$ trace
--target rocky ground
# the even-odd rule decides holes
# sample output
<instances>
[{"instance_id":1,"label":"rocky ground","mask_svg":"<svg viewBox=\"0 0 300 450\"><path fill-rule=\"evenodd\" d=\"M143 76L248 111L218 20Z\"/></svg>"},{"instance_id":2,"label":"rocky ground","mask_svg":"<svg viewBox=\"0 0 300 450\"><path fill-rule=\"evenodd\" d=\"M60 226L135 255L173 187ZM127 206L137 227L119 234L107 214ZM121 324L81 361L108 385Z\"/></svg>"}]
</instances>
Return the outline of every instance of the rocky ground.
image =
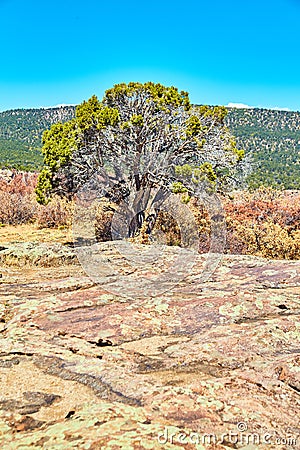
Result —
<instances>
[{"instance_id":1,"label":"rocky ground","mask_svg":"<svg viewBox=\"0 0 300 450\"><path fill-rule=\"evenodd\" d=\"M129 298L118 294L112 284L97 284L87 276L77 260L72 248L58 244L4 244L0 249L1 274L0 283L0 444L1 450L26 449L205 449L300 449L299 406L300 402L300 261L272 261L246 256L225 256L208 280L203 280L203 256L199 256L186 278L157 296L143 295L141 276L151 278L153 274L138 264L130 274L124 260L124 278L128 277ZM100 251L107 256L107 261L122 263L108 243L101 246ZM166 258L171 258L175 250L169 249Z\"/></svg>"}]
</instances>

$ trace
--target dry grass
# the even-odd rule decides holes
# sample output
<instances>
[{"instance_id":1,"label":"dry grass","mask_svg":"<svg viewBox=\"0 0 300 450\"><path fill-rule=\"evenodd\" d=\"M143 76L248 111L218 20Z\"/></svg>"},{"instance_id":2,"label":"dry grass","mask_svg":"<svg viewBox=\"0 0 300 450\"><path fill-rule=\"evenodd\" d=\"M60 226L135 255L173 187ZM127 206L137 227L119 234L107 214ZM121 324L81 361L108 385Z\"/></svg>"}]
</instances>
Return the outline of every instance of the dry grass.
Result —
<instances>
[{"instance_id":1,"label":"dry grass","mask_svg":"<svg viewBox=\"0 0 300 450\"><path fill-rule=\"evenodd\" d=\"M6 225L0 227L0 243L27 242L36 242L41 243L45 242L58 243L65 244L73 241L72 233L72 229L70 228L55 229L51 228L39 228L37 224L24 224L20 225Z\"/></svg>"}]
</instances>

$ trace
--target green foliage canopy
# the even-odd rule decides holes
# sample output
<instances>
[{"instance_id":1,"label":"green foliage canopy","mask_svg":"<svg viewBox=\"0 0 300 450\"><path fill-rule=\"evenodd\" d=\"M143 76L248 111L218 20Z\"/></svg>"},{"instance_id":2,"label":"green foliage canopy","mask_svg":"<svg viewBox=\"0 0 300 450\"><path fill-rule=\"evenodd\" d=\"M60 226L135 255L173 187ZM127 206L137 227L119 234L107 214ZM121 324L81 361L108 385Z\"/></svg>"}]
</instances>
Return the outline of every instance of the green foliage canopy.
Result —
<instances>
[{"instance_id":1,"label":"green foliage canopy","mask_svg":"<svg viewBox=\"0 0 300 450\"><path fill-rule=\"evenodd\" d=\"M144 84L132 82L128 84L121 83L106 91L102 102L95 95L76 108L76 117L68 122L55 124L43 134L43 142L44 166L39 178L36 191L38 202L47 203L53 193L65 196L73 195L97 172L103 177L108 189L114 190L121 182L123 191L125 183L127 193L159 185L169 189L174 182L181 182L179 178L183 176L185 185L191 193L194 185L205 179L219 189L224 188L234 177L237 167L243 156L243 152L237 149L235 142L224 123L226 107L192 106L187 92L179 91L175 86L168 87L150 82ZM190 166L190 178L179 168L183 166ZM144 207L139 203L139 209Z\"/></svg>"}]
</instances>

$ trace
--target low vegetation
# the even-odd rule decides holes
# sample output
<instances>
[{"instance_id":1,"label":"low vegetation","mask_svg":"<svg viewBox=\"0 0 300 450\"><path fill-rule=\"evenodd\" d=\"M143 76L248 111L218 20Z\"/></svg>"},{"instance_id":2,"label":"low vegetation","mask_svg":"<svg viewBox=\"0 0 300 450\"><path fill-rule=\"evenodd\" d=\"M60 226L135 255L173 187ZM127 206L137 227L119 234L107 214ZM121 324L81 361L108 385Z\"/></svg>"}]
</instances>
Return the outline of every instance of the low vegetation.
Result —
<instances>
[{"instance_id":1,"label":"low vegetation","mask_svg":"<svg viewBox=\"0 0 300 450\"><path fill-rule=\"evenodd\" d=\"M36 200L35 189L38 175L35 173L11 171L3 171L0 180L0 225L7 225L35 224L40 228L49 228L70 227L72 219L72 203L66 200L55 197L51 203L47 206L39 205Z\"/></svg>"},{"instance_id":2,"label":"low vegetation","mask_svg":"<svg viewBox=\"0 0 300 450\"><path fill-rule=\"evenodd\" d=\"M223 198L223 204L226 217L227 229L227 236L226 253L253 255L278 259L300 259L300 191L280 191L269 188L261 188L252 192L238 191L230 197ZM31 240L36 241L71 242L71 227L74 202L56 197L47 206L39 205L36 201L34 191L37 180L37 173L12 172L3 171L0 180L0 232L1 242L9 240L18 241ZM180 245L181 240L180 231L173 218L166 213L160 213L152 233L152 239L171 245ZM205 210L193 197L188 204L195 218L200 235L199 252L207 252L209 248L210 223L209 216ZM110 226L116 204L101 202L99 207L95 224L95 231L98 241L111 240ZM150 241L141 228L140 234L135 238L144 244Z\"/></svg>"},{"instance_id":3,"label":"low vegetation","mask_svg":"<svg viewBox=\"0 0 300 450\"><path fill-rule=\"evenodd\" d=\"M227 220L227 251L231 253L246 254L256 255L268 258L283 259L300 259L300 191L277 191L271 188L261 188L251 193L249 192L237 192L232 200L225 200L224 204Z\"/></svg>"}]
</instances>

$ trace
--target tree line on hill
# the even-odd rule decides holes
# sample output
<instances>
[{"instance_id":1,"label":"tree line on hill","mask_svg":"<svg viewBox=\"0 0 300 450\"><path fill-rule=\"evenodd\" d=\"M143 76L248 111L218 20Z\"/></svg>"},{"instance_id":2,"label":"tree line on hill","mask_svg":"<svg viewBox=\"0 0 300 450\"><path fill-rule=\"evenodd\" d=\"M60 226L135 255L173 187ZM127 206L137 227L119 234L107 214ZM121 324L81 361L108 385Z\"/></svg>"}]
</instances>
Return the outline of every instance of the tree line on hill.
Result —
<instances>
[{"instance_id":1,"label":"tree line on hill","mask_svg":"<svg viewBox=\"0 0 300 450\"><path fill-rule=\"evenodd\" d=\"M248 186L255 188L263 185L281 189L299 189L300 183L300 112L271 110L255 108L247 109L228 108L228 114L225 121L231 132L236 138L238 147L245 150L245 154L251 159L252 171L247 180ZM59 122L63 123L75 117L75 106L65 106L56 108L22 109L0 112L0 167L10 167L33 171L42 169L43 157L41 153L41 138L44 131L50 128L52 124Z\"/></svg>"}]
</instances>

